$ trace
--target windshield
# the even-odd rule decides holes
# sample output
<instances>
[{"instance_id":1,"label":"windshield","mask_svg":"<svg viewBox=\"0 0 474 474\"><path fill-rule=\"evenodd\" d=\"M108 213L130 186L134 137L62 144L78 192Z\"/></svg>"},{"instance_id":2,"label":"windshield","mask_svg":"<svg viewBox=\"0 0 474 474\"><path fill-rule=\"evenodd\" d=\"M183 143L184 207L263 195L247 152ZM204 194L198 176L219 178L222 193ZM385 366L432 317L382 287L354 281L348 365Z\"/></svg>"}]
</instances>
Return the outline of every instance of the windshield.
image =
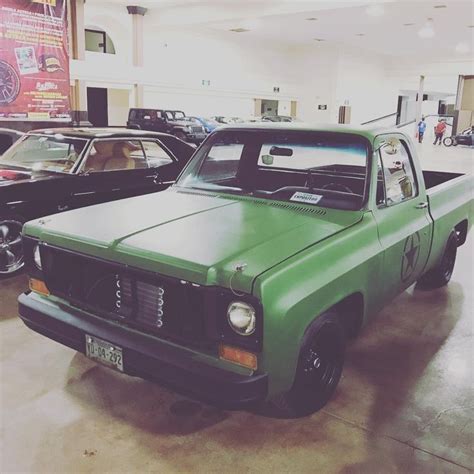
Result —
<instances>
[{"instance_id":1,"label":"windshield","mask_svg":"<svg viewBox=\"0 0 474 474\"><path fill-rule=\"evenodd\" d=\"M365 201L367 174L368 142L362 137L346 133L332 133L297 131L252 131L248 130L230 131L217 131L198 151L177 182L177 186L252 196L345 209L360 209Z\"/></svg>"},{"instance_id":2,"label":"windshield","mask_svg":"<svg viewBox=\"0 0 474 474\"><path fill-rule=\"evenodd\" d=\"M186 117L185 116L184 112L180 111L174 111L174 116L176 120L182 120Z\"/></svg>"},{"instance_id":3,"label":"windshield","mask_svg":"<svg viewBox=\"0 0 474 474\"><path fill-rule=\"evenodd\" d=\"M5 165L19 167L35 171L44 171L69 173L79 158L87 143L86 139L69 138L59 134L53 135L28 135L25 139L20 141L4 153L0 159L0 165Z\"/></svg>"}]
</instances>

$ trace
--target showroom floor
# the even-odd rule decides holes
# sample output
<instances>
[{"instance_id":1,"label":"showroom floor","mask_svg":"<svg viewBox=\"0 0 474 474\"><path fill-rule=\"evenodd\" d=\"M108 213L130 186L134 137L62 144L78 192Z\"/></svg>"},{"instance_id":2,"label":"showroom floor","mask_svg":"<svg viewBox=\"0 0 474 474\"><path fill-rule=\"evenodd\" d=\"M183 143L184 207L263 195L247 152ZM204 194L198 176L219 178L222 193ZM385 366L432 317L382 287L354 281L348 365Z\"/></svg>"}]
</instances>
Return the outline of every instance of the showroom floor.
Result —
<instances>
[{"instance_id":1,"label":"showroom floor","mask_svg":"<svg viewBox=\"0 0 474 474\"><path fill-rule=\"evenodd\" d=\"M408 290L383 311L350 346L343 378L334 398L323 411L305 419L279 420L248 412L226 412L188 400L151 383L121 375L99 366L80 355L27 329L17 317L16 296L27 286L24 276L0 282L2 448L0 468L2 472L86 472L91 471L124 472L250 472L425 473L466 472L474 467L474 430L472 309L473 305L473 236L460 248L453 278L448 287L430 292ZM423 168L473 172L474 152L466 148L433 147L428 140L421 147Z\"/></svg>"}]
</instances>

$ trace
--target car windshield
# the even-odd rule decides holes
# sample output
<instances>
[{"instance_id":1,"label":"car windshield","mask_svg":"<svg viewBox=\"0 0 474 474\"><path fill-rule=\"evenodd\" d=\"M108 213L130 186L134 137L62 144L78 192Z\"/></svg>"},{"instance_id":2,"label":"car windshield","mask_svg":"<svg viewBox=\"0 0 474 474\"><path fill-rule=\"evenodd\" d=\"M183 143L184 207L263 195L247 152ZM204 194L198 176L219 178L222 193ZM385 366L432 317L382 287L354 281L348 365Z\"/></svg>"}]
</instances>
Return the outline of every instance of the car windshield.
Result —
<instances>
[{"instance_id":1,"label":"car windshield","mask_svg":"<svg viewBox=\"0 0 474 474\"><path fill-rule=\"evenodd\" d=\"M301 131L223 130L215 133L197 152L191 163L184 171L176 185L181 187L252 196L277 200L291 201L343 209L361 209L366 197L366 185L368 177L368 141L363 137L347 133Z\"/></svg>"},{"instance_id":2,"label":"car windshield","mask_svg":"<svg viewBox=\"0 0 474 474\"><path fill-rule=\"evenodd\" d=\"M55 134L53 135L29 135L6 151L0 158L0 165L5 165L18 167L28 169L34 171L43 171L69 173L79 158L87 143L87 139L81 139L66 137L61 134Z\"/></svg>"}]
</instances>

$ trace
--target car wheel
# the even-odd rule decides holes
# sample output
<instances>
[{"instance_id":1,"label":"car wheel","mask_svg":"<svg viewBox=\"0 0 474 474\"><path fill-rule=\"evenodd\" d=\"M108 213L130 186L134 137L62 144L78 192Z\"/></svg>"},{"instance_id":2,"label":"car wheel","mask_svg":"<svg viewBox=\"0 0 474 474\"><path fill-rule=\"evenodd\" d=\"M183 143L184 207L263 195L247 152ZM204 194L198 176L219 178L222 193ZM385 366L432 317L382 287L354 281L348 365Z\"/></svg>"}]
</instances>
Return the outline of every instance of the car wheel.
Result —
<instances>
[{"instance_id":1,"label":"car wheel","mask_svg":"<svg viewBox=\"0 0 474 474\"><path fill-rule=\"evenodd\" d=\"M295 377L292 388L287 392L275 398L271 402L279 415L286 417L299 417L309 415L322 408L329 400L333 394L341 377L345 354L345 341L344 330L336 314L328 311L316 319L306 332L301 347Z\"/></svg>"},{"instance_id":2,"label":"car wheel","mask_svg":"<svg viewBox=\"0 0 474 474\"><path fill-rule=\"evenodd\" d=\"M21 233L23 225L23 219L17 216L0 216L0 277L10 277L20 272L24 265L24 259Z\"/></svg>"},{"instance_id":3,"label":"car wheel","mask_svg":"<svg viewBox=\"0 0 474 474\"><path fill-rule=\"evenodd\" d=\"M419 279L416 287L417 289L428 290L439 288L448 284L452 276L457 254L458 240L455 232L453 231L449 237L442 257L438 265L426 273Z\"/></svg>"},{"instance_id":4,"label":"car wheel","mask_svg":"<svg viewBox=\"0 0 474 474\"><path fill-rule=\"evenodd\" d=\"M452 137L447 137L443 139L443 144L448 147L452 146L454 143L454 141Z\"/></svg>"}]
</instances>

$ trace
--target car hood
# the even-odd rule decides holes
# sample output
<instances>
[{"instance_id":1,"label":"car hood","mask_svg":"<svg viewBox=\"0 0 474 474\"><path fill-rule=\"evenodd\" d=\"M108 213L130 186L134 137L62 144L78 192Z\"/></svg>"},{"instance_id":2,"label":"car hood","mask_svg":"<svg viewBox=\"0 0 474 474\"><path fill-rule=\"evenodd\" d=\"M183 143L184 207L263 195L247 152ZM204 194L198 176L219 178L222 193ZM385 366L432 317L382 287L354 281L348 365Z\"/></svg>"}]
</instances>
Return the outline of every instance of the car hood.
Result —
<instances>
[{"instance_id":1,"label":"car hood","mask_svg":"<svg viewBox=\"0 0 474 474\"><path fill-rule=\"evenodd\" d=\"M362 216L360 212L329 210L303 205L232 196L190 192L175 187L163 192L104 204L59 214L27 223L24 232L49 244L203 285L214 285L229 287L232 277L232 288L250 293L254 279L263 272L304 249L358 222ZM235 267L243 264L244 270L236 274Z\"/></svg>"}]
</instances>

